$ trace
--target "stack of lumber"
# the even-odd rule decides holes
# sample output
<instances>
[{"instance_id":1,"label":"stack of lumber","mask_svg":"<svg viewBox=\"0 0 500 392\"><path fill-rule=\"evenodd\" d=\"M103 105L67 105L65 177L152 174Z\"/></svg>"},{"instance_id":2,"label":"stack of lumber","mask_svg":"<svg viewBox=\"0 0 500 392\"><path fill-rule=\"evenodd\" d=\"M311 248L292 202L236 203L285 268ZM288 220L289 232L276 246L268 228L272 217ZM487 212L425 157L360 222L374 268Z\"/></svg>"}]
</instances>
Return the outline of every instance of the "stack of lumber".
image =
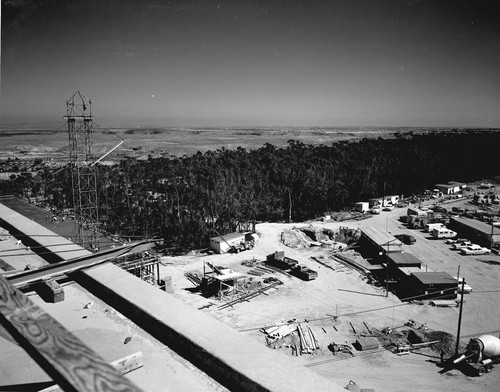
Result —
<instances>
[{"instance_id":1,"label":"stack of lumber","mask_svg":"<svg viewBox=\"0 0 500 392\"><path fill-rule=\"evenodd\" d=\"M261 265L254 265L254 268L250 269L247 273L251 275L262 276L260 275L269 274L273 274L275 271L269 268L265 267Z\"/></svg>"},{"instance_id":2,"label":"stack of lumber","mask_svg":"<svg viewBox=\"0 0 500 392\"><path fill-rule=\"evenodd\" d=\"M308 324L298 324L297 327L299 334L301 346L301 351L303 354L307 353L311 353L318 349L319 349L319 344L317 338Z\"/></svg>"},{"instance_id":3,"label":"stack of lumber","mask_svg":"<svg viewBox=\"0 0 500 392\"><path fill-rule=\"evenodd\" d=\"M296 331L297 329L297 324L295 323L291 323L289 324L277 326L274 326L262 329L262 332L266 333L269 337L273 338L278 339L282 338Z\"/></svg>"}]
</instances>

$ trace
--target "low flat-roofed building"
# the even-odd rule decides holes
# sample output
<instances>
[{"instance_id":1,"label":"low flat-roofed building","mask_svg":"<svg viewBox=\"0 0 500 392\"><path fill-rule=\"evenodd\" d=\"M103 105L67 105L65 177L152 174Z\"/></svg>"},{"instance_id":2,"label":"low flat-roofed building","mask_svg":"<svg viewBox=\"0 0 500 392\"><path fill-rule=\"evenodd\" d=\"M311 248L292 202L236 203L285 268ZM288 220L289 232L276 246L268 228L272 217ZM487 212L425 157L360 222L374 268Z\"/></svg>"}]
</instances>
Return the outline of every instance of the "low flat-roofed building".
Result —
<instances>
[{"instance_id":1,"label":"low flat-roofed building","mask_svg":"<svg viewBox=\"0 0 500 392\"><path fill-rule=\"evenodd\" d=\"M362 233L361 238L370 246L374 247L376 251L384 254L394 252L402 252L402 242L389 233L384 232L372 227L368 227L361 230Z\"/></svg>"},{"instance_id":2,"label":"low flat-roofed building","mask_svg":"<svg viewBox=\"0 0 500 392\"><path fill-rule=\"evenodd\" d=\"M415 267L420 268L422 263L416 256L412 254L407 252L402 252L398 253L395 252L387 254L387 258L391 266L396 267Z\"/></svg>"},{"instance_id":3,"label":"low flat-roofed building","mask_svg":"<svg viewBox=\"0 0 500 392\"><path fill-rule=\"evenodd\" d=\"M450 228L457 232L460 237L465 237L474 242L484 246L490 247L491 245L500 243L500 228L478 220L464 217L450 218Z\"/></svg>"},{"instance_id":4,"label":"low flat-roofed building","mask_svg":"<svg viewBox=\"0 0 500 392\"><path fill-rule=\"evenodd\" d=\"M413 272L409 281L411 285L412 296L419 296L419 299L428 299L432 298L447 299L455 299L457 295L458 284L457 280L446 272Z\"/></svg>"},{"instance_id":5,"label":"low flat-roofed building","mask_svg":"<svg viewBox=\"0 0 500 392\"><path fill-rule=\"evenodd\" d=\"M467 186L465 185L467 184L463 183L454 181L449 181L451 182L437 184L436 183L435 188L440 190L444 195L453 194L458 192Z\"/></svg>"},{"instance_id":6,"label":"low flat-roofed building","mask_svg":"<svg viewBox=\"0 0 500 392\"><path fill-rule=\"evenodd\" d=\"M210 245L211 249L220 254L222 253L226 253L234 246L238 245L245 240L246 233L241 233L237 232L235 233L231 233L221 236L214 237L210 239Z\"/></svg>"}]
</instances>

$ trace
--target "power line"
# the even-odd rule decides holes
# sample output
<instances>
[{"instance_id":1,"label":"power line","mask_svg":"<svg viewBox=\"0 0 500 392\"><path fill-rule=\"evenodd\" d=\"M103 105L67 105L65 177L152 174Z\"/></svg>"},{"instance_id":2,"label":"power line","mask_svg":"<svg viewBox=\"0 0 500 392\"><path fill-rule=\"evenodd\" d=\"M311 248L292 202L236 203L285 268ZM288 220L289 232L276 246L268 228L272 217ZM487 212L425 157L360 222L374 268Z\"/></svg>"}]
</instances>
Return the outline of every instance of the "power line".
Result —
<instances>
[{"instance_id":1,"label":"power line","mask_svg":"<svg viewBox=\"0 0 500 392\"><path fill-rule=\"evenodd\" d=\"M410 305L411 301L399 304L367 309L338 315L337 316L331 315L327 315L327 317L316 318L312 319L304 319L304 322L318 321L341 317L351 316L359 314L388 309ZM401 301L406 301L429 296L429 293L420 295L409 297L401 299ZM266 326L261 326L259 327L254 327L246 329L238 330L241 332L256 330L258 330ZM447 289L441 290L442 293L454 291L457 289L455 288L451 288ZM281 325L285 325L288 323L277 323L276 326Z\"/></svg>"}]
</instances>

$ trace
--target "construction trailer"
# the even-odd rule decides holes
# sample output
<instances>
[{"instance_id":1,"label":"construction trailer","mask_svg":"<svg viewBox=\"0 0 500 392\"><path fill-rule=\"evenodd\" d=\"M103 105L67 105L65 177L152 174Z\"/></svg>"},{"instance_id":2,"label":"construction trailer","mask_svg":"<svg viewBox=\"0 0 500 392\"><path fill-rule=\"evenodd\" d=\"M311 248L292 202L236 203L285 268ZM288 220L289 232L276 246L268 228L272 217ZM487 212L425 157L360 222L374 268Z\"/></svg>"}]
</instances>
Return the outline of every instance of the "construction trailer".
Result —
<instances>
[{"instance_id":1,"label":"construction trailer","mask_svg":"<svg viewBox=\"0 0 500 392\"><path fill-rule=\"evenodd\" d=\"M458 290L457 281L454 277L445 272L413 272L408 281L408 288L413 296L419 296L419 300L428 299L449 299L451 300L456 299Z\"/></svg>"},{"instance_id":2,"label":"construction trailer","mask_svg":"<svg viewBox=\"0 0 500 392\"><path fill-rule=\"evenodd\" d=\"M464 217L458 217L456 218L451 218L449 226L459 234L459 236L467 238L473 242L483 246L490 247L491 245L500 244L500 228L490 224L473 219Z\"/></svg>"},{"instance_id":3,"label":"construction trailer","mask_svg":"<svg viewBox=\"0 0 500 392\"><path fill-rule=\"evenodd\" d=\"M256 239L256 235L252 233L246 232L242 233L237 232L215 237L210 239L210 248L215 252L219 254L233 252L237 253L244 250L251 249L254 244Z\"/></svg>"},{"instance_id":4,"label":"construction trailer","mask_svg":"<svg viewBox=\"0 0 500 392\"><path fill-rule=\"evenodd\" d=\"M359 202L355 203L355 211L359 212L364 213L370 210L369 203L370 202Z\"/></svg>"}]
</instances>

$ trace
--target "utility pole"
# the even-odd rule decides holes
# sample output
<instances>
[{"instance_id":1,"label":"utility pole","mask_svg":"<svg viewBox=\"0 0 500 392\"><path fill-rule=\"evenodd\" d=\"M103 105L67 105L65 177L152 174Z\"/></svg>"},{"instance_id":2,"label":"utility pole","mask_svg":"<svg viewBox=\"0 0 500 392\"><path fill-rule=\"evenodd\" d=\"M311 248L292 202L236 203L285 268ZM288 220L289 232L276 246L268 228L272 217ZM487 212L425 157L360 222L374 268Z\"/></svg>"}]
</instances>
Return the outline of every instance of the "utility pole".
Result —
<instances>
[{"instance_id":1,"label":"utility pole","mask_svg":"<svg viewBox=\"0 0 500 392\"><path fill-rule=\"evenodd\" d=\"M465 278L462 278L462 282L461 297L459 315L457 333L456 341L455 356L458 357L460 339L461 325L463 306L464 287L465 285Z\"/></svg>"},{"instance_id":2,"label":"utility pole","mask_svg":"<svg viewBox=\"0 0 500 392\"><path fill-rule=\"evenodd\" d=\"M99 246L98 233L98 224L99 220L97 194L97 184L96 167L93 161L93 120L90 100L86 100L78 90L70 99L66 101L67 113L65 117L67 119L69 139L69 157L71 172L72 192L75 221L75 232L76 242L83 247L92 250L98 250Z\"/></svg>"}]
</instances>

